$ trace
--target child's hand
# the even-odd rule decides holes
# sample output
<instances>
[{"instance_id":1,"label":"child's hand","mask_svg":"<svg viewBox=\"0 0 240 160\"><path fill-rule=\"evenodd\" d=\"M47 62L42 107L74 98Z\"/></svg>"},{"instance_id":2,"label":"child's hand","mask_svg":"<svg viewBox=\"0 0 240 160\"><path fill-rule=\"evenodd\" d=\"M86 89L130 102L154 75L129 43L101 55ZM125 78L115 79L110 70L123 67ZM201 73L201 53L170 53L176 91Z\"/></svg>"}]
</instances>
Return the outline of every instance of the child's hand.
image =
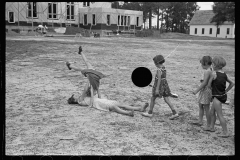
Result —
<instances>
[{"instance_id":1,"label":"child's hand","mask_svg":"<svg viewBox=\"0 0 240 160\"><path fill-rule=\"evenodd\" d=\"M82 48L80 45L78 54L80 54L81 56Z\"/></svg>"}]
</instances>

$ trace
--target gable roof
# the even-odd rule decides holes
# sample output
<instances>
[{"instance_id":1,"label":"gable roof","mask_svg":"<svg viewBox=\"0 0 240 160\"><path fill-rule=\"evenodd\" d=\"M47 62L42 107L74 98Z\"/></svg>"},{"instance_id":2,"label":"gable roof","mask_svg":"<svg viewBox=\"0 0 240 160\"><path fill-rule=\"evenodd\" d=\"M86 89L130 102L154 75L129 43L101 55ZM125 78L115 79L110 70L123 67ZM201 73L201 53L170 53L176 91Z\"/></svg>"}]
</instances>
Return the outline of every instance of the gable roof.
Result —
<instances>
[{"instance_id":1,"label":"gable roof","mask_svg":"<svg viewBox=\"0 0 240 160\"><path fill-rule=\"evenodd\" d=\"M211 23L211 20L214 15L214 12L211 10L197 10L191 20L189 24L190 25L214 25L217 23L213 22L215 23ZM226 24L234 24L231 22L227 21L223 23L223 25Z\"/></svg>"}]
</instances>

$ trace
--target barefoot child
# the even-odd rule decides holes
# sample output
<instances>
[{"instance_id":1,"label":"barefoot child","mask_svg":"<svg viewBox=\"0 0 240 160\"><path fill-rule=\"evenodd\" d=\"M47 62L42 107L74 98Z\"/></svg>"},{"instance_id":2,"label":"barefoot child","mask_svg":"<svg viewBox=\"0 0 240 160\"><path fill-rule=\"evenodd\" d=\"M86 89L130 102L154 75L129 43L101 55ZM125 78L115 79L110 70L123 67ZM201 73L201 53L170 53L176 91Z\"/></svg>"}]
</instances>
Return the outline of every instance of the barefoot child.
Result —
<instances>
[{"instance_id":1,"label":"barefoot child","mask_svg":"<svg viewBox=\"0 0 240 160\"><path fill-rule=\"evenodd\" d=\"M161 98L163 97L165 102L166 102L171 109L172 111L172 115L170 118L171 120L179 116L171 102L169 98L170 97L174 97L174 96L171 92L166 79L166 70L164 65L163 64L165 61L164 57L162 55L158 55L154 57L153 60L157 68L157 73L155 77L155 80L154 85L152 89L152 95L150 104L150 108L148 112L143 113L142 115L148 117L152 117L153 114L152 113L155 103L155 101L157 97ZM146 108L149 106L146 104L143 109L146 110Z\"/></svg>"},{"instance_id":2,"label":"barefoot child","mask_svg":"<svg viewBox=\"0 0 240 160\"><path fill-rule=\"evenodd\" d=\"M223 116L222 109L222 103L225 103L227 99L227 93L234 85L234 84L228 77L225 72L223 72L222 68L226 66L226 62L224 58L220 56L215 56L212 61L213 65L213 70L216 71L212 73L210 79L209 85L211 85L212 89L212 94L213 102L210 112L211 123L209 128L206 128L203 130L208 131L215 131L214 127L216 120L216 113L218 117L223 130L223 133L218 137L222 137L224 138L229 137L226 121ZM228 88L226 90L226 82L230 83L229 84Z\"/></svg>"},{"instance_id":3,"label":"barefoot child","mask_svg":"<svg viewBox=\"0 0 240 160\"><path fill-rule=\"evenodd\" d=\"M200 80L201 84L193 93L195 95L199 92L198 98L199 110L199 118L197 122L195 122L191 123L195 125L201 126L203 125L203 121L204 109L205 111L207 122L207 127L205 128L209 128L210 127L210 123L209 108L212 96L212 93L211 88L208 84L212 70L211 71L212 58L209 56L203 56L201 60L200 61L201 65L204 70L203 76L203 80Z\"/></svg>"}]
</instances>

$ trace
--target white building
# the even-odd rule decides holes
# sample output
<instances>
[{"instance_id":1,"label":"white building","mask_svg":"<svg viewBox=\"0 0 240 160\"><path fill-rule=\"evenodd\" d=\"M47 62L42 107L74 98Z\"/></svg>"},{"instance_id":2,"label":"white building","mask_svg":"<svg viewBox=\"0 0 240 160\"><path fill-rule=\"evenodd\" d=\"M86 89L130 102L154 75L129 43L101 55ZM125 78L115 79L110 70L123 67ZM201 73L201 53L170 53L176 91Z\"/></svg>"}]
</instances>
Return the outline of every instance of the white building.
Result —
<instances>
[{"instance_id":1,"label":"white building","mask_svg":"<svg viewBox=\"0 0 240 160\"><path fill-rule=\"evenodd\" d=\"M33 29L39 25L45 26L45 24L48 28L69 27L67 26L80 27L85 29L100 30L128 30L133 29L140 30L142 27L143 12L139 11L116 9L111 8L111 2L5 2L5 23L6 29L13 30L25 29L29 30Z\"/></svg>"},{"instance_id":2,"label":"white building","mask_svg":"<svg viewBox=\"0 0 240 160\"><path fill-rule=\"evenodd\" d=\"M226 38L235 38L235 24L231 22L227 21L218 27L218 30L217 30L216 23L211 23L211 20L214 15L213 11L211 10L198 10L194 15L189 24L190 26L190 35L201 36L217 37ZM217 32L217 35L216 33Z\"/></svg>"}]
</instances>

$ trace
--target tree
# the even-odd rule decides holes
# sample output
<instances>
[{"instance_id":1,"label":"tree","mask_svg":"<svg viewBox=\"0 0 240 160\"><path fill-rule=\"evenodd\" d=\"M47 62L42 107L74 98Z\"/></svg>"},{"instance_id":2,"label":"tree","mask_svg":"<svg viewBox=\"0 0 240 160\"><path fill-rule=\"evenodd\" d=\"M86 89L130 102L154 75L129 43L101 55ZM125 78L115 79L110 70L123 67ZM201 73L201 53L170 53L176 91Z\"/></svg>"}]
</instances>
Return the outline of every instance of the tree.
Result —
<instances>
[{"instance_id":1,"label":"tree","mask_svg":"<svg viewBox=\"0 0 240 160\"><path fill-rule=\"evenodd\" d=\"M162 20L161 21L161 27L162 25L163 18L158 18L160 17L160 14L162 14L162 17L163 17L163 13L166 8L167 8L170 3L168 2L153 2L155 3L153 9L153 14L157 15L157 31L159 28L159 20Z\"/></svg>"},{"instance_id":2,"label":"tree","mask_svg":"<svg viewBox=\"0 0 240 160\"><path fill-rule=\"evenodd\" d=\"M211 19L211 23L215 22L216 23L216 27L218 31L218 27L226 21L230 21L234 23L235 23L235 3L233 2L214 2L213 9L214 14L215 14L213 18ZM217 36L217 30L216 32L216 38Z\"/></svg>"}]
</instances>

